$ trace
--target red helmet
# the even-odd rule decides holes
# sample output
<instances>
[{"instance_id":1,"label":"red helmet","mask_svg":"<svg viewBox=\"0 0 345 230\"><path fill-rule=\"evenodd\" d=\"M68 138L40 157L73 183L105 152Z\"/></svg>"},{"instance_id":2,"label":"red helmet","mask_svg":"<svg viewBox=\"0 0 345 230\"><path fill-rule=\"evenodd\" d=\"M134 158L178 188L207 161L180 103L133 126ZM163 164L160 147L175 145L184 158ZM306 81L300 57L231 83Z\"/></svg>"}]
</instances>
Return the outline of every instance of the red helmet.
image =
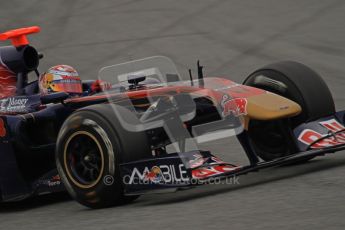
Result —
<instances>
[{"instance_id":1,"label":"red helmet","mask_svg":"<svg viewBox=\"0 0 345 230\"><path fill-rule=\"evenodd\" d=\"M69 93L80 94L82 93L82 83L78 73L73 67L66 65L58 65L52 67L45 73L40 76L39 84L41 93L65 92Z\"/></svg>"},{"instance_id":2,"label":"red helmet","mask_svg":"<svg viewBox=\"0 0 345 230\"><path fill-rule=\"evenodd\" d=\"M4 66L0 64L0 98L8 97L13 96L16 94L16 85L17 79L15 73L14 73Z\"/></svg>"}]
</instances>

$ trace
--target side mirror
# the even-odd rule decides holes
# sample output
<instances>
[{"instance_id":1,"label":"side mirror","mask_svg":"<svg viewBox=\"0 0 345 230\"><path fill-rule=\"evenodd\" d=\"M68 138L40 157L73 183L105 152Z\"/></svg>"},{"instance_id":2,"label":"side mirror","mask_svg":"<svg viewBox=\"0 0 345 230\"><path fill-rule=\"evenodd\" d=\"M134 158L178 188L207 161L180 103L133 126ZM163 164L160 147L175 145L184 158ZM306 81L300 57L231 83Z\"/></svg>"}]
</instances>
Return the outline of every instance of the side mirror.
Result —
<instances>
[{"instance_id":1,"label":"side mirror","mask_svg":"<svg viewBox=\"0 0 345 230\"><path fill-rule=\"evenodd\" d=\"M57 103L61 102L69 97L69 94L65 92L59 92L50 94L42 95L40 99L41 99L42 104Z\"/></svg>"}]
</instances>

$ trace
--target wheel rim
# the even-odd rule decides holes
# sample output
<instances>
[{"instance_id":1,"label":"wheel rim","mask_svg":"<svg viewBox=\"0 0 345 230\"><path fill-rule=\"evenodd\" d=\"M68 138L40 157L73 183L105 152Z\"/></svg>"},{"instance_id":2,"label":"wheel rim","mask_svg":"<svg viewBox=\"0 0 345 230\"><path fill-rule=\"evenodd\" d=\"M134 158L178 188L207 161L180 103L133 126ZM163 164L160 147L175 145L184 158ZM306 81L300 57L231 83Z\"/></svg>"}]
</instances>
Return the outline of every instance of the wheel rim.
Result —
<instances>
[{"instance_id":1,"label":"wheel rim","mask_svg":"<svg viewBox=\"0 0 345 230\"><path fill-rule=\"evenodd\" d=\"M96 185L101 179L104 167L104 156L103 151L99 142L94 135L86 131L78 131L69 137L66 143L64 151L64 161L67 174L71 181L77 186L81 188L90 188Z\"/></svg>"}]
</instances>

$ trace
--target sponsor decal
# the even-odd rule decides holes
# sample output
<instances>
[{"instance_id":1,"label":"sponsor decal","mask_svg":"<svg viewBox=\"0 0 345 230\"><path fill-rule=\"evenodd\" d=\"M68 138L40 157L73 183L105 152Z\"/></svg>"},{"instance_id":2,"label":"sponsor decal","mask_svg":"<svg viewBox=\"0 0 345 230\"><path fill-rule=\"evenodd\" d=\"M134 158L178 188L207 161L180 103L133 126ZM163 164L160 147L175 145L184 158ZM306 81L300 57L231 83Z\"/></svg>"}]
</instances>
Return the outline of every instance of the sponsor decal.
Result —
<instances>
[{"instance_id":1,"label":"sponsor decal","mask_svg":"<svg viewBox=\"0 0 345 230\"><path fill-rule=\"evenodd\" d=\"M161 170L158 166L153 166L149 172L146 172L145 176L144 174L144 180L146 181L148 180L154 183L158 183L163 181L163 174Z\"/></svg>"},{"instance_id":2,"label":"sponsor decal","mask_svg":"<svg viewBox=\"0 0 345 230\"><path fill-rule=\"evenodd\" d=\"M47 184L50 188L51 187L57 186L61 184L61 180L59 175L57 175L53 176L49 181L48 179Z\"/></svg>"},{"instance_id":3,"label":"sponsor decal","mask_svg":"<svg viewBox=\"0 0 345 230\"><path fill-rule=\"evenodd\" d=\"M26 108L27 102L30 100L27 98L21 98L11 97L9 98L8 98L0 100L0 112L5 112L3 113L10 112L26 112Z\"/></svg>"},{"instance_id":4,"label":"sponsor decal","mask_svg":"<svg viewBox=\"0 0 345 230\"><path fill-rule=\"evenodd\" d=\"M247 99L243 98L239 98L231 99L230 96L226 95L223 95L221 103L222 108L222 112L223 118L232 114L237 117L241 115L246 115L247 113Z\"/></svg>"},{"instance_id":5,"label":"sponsor decal","mask_svg":"<svg viewBox=\"0 0 345 230\"><path fill-rule=\"evenodd\" d=\"M60 176L57 174L58 175L50 176L46 177L38 180L38 184L40 185L44 185L49 187L53 187L58 186L62 184Z\"/></svg>"},{"instance_id":6,"label":"sponsor decal","mask_svg":"<svg viewBox=\"0 0 345 230\"><path fill-rule=\"evenodd\" d=\"M229 164L216 157L211 155L208 157L206 157L200 154L195 154L193 155L194 159L190 160L189 161L189 167L192 169L194 169L202 166L206 164L211 165Z\"/></svg>"},{"instance_id":7,"label":"sponsor decal","mask_svg":"<svg viewBox=\"0 0 345 230\"><path fill-rule=\"evenodd\" d=\"M0 137L5 137L7 132L6 129L5 124L2 118L0 118Z\"/></svg>"},{"instance_id":8,"label":"sponsor decal","mask_svg":"<svg viewBox=\"0 0 345 230\"><path fill-rule=\"evenodd\" d=\"M204 167L192 170L192 175L193 179L206 179L210 177L226 173L234 171L240 168L240 166L224 165L216 165L212 166Z\"/></svg>"},{"instance_id":9,"label":"sponsor decal","mask_svg":"<svg viewBox=\"0 0 345 230\"><path fill-rule=\"evenodd\" d=\"M225 162L217 157L213 156L212 155L211 160L214 162L210 164L229 164Z\"/></svg>"},{"instance_id":10,"label":"sponsor decal","mask_svg":"<svg viewBox=\"0 0 345 230\"><path fill-rule=\"evenodd\" d=\"M345 144L345 133L339 133L335 134L336 132L343 131L345 132L345 127L336 120L335 119L331 119L329 120L320 122L318 123L330 131L328 134L322 134L313 130L309 129L304 129L298 137L298 140L314 149L317 148L321 148L330 147L338 145ZM328 135L329 135L329 133L334 133L334 135L330 137L322 139L323 140L317 141L320 139Z\"/></svg>"},{"instance_id":11,"label":"sponsor decal","mask_svg":"<svg viewBox=\"0 0 345 230\"><path fill-rule=\"evenodd\" d=\"M0 111L6 111L7 104L8 100L8 99L9 98L0 100Z\"/></svg>"},{"instance_id":12,"label":"sponsor decal","mask_svg":"<svg viewBox=\"0 0 345 230\"><path fill-rule=\"evenodd\" d=\"M189 159L189 164L190 168L194 169L195 168L202 166L208 159L209 158L205 158L200 154L195 154L193 155L194 159L190 160Z\"/></svg>"},{"instance_id":13,"label":"sponsor decal","mask_svg":"<svg viewBox=\"0 0 345 230\"><path fill-rule=\"evenodd\" d=\"M164 165L154 166L150 169L146 166L143 171L141 171L137 168L136 167L133 169L131 174L124 182L128 184L145 183L152 183L157 184L161 183L166 184L175 184L188 182L190 179L186 170L183 164L178 164L180 165Z\"/></svg>"}]
</instances>

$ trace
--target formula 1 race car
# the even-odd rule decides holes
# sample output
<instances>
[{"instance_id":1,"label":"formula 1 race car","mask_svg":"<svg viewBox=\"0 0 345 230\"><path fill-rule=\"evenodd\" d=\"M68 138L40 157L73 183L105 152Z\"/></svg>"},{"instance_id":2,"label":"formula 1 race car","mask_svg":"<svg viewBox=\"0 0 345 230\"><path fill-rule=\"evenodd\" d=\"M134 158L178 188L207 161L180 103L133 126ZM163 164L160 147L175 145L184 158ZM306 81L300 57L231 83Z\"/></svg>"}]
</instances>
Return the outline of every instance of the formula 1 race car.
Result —
<instances>
[{"instance_id":1,"label":"formula 1 race car","mask_svg":"<svg viewBox=\"0 0 345 230\"><path fill-rule=\"evenodd\" d=\"M186 80L179 74L171 60L165 57L157 56L103 68L96 79L83 82L83 92L89 92L90 82L103 81L112 84L109 89L92 94L71 95L63 91L46 94L40 93L37 80L28 83L28 74L33 71L39 76L38 67L41 56L29 43L26 36L39 31L39 27L28 27L0 34L0 40L11 39L13 46L0 47L0 71L10 71L16 75L15 91L0 98L0 191L2 201L18 201L30 196L67 190L72 197L80 203L92 208L98 208L127 203L146 193L178 191L208 183L212 179L224 179L269 167L308 161L314 157L345 149L344 111L336 112L332 96L326 84L318 74L304 65L295 62L285 61L268 65L255 71L247 77L243 84L238 84L225 78L203 77L203 66L197 65L198 75L194 80L190 69ZM236 136L244 149L249 163L243 166L225 162L208 151L199 148L200 143ZM0 95L6 90L0 79Z\"/></svg>"}]
</instances>

